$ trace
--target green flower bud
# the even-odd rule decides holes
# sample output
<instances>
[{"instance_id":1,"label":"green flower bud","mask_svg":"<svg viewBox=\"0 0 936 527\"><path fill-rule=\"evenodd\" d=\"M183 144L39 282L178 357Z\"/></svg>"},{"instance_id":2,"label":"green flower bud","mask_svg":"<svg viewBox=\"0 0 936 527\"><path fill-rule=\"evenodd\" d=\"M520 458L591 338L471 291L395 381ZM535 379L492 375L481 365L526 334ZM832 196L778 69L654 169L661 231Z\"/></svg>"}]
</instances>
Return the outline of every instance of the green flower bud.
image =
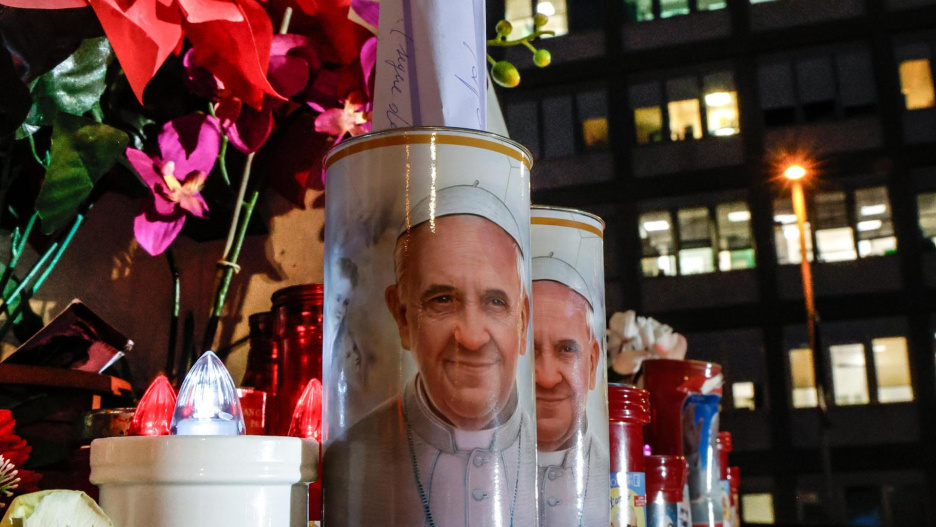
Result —
<instances>
[{"instance_id":1,"label":"green flower bud","mask_svg":"<svg viewBox=\"0 0 936 527\"><path fill-rule=\"evenodd\" d=\"M499 36L505 37L509 35L513 30L513 26L508 20L502 20L497 23L496 27L496 31Z\"/></svg>"},{"instance_id":2,"label":"green flower bud","mask_svg":"<svg viewBox=\"0 0 936 527\"><path fill-rule=\"evenodd\" d=\"M502 60L496 63L492 69L492 77L495 82L504 87L511 88L516 87L520 82L520 74L514 65L507 61Z\"/></svg>"},{"instance_id":3,"label":"green flower bud","mask_svg":"<svg viewBox=\"0 0 936 527\"><path fill-rule=\"evenodd\" d=\"M545 49L538 49L534 54L534 63L539 67L544 67L548 66L551 62L551 55L549 51Z\"/></svg>"},{"instance_id":4,"label":"green flower bud","mask_svg":"<svg viewBox=\"0 0 936 527\"><path fill-rule=\"evenodd\" d=\"M537 13L534 17L534 25L536 28L540 28L544 26L548 23L548 17L541 13Z\"/></svg>"}]
</instances>

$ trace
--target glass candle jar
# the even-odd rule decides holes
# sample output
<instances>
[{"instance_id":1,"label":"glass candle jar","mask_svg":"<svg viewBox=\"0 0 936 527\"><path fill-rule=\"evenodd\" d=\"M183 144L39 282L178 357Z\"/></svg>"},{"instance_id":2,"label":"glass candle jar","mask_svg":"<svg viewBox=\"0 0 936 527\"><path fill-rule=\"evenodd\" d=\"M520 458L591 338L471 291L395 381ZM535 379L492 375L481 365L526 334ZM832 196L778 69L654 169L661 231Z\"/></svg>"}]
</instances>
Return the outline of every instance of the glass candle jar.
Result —
<instances>
[{"instance_id":1,"label":"glass candle jar","mask_svg":"<svg viewBox=\"0 0 936 527\"><path fill-rule=\"evenodd\" d=\"M268 397L275 397L279 375L278 351L274 338L274 316L272 312L263 312L250 315L248 319L250 349L247 360L246 370L241 386L265 392Z\"/></svg>"},{"instance_id":2,"label":"glass candle jar","mask_svg":"<svg viewBox=\"0 0 936 527\"><path fill-rule=\"evenodd\" d=\"M685 458L678 456L652 456L645 456L645 465L647 500L647 522L648 527L667 526L680 526L681 515L686 516L688 511L682 511L683 505L687 467Z\"/></svg>"},{"instance_id":3,"label":"glass candle jar","mask_svg":"<svg viewBox=\"0 0 936 527\"><path fill-rule=\"evenodd\" d=\"M729 470L728 455L733 449L732 436L730 432L724 431L720 431L716 438L716 449L718 453L720 474L721 498L723 511L724 527L737 527L737 524L732 522L730 501L731 493L729 478Z\"/></svg>"},{"instance_id":4,"label":"glass candle jar","mask_svg":"<svg viewBox=\"0 0 936 527\"><path fill-rule=\"evenodd\" d=\"M643 426L650 422L649 393L645 390L618 384L608 384L609 416L611 495L611 525L621 526L628 525L646 525L646 515L645 508L647 503L644 458Z\"/></svg>"},{"instance_id":5,"label":"glass candle jar","mask_svg":"<svg viewBox=\"0 0 936 527\"><path fill-rule=\"evenodd\" d=\"M280 289L272 295L272 312L274 316L274 339L280 365L277 381L275 401L275 423L270 432L274 435L287 436L293 412L304 389L312 377L322 380L322 342L323 288L322 284L305 284Z\"/></svg>"}]
</instances>

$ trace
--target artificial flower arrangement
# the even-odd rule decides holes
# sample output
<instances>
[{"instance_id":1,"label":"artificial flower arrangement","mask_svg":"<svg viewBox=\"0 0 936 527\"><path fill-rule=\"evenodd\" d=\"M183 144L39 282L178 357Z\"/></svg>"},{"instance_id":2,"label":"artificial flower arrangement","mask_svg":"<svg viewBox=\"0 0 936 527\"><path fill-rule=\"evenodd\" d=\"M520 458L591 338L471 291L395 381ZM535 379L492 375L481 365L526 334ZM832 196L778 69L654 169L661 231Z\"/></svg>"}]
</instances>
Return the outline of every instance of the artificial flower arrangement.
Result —
<instances>
[{"instance_id":1,"label":"artificial flower arrangement","mask_svg":"<svg viewBox=\"0 0 936 527\"><path fill-rule=\"evenodd\" d=\"M259 193L268 187L302 207L306 188L322 189L320 160L329 147L347 136L368 132L371 90L376 46L377 3L366 0L266 0L142 0L128 3L115 0L0 0L0 73L5 95L0 111L0 150L5 158L0 170L4 191L2 206L14 212L5 215L14 238L0 283L6 315L0 335L30 320L28 302L54 267L97 198L105 191L120 191L140 198L133 228L139 246L153 256L163 255L173 267L172 242L184 231L196 235L206 232L225 240L211 315L202 342L211 344ZM41 254L32 268L18 273L19 256L30 238Z\"/></svg>"},{"instance_id":2,"label":"artificial flower arrangement","mask_svg":"<svg viewBox=\"0 0 936 527\"><path fill-rule=\"evenodd\" d=\"M673 328L650 317L639 317L634 310L623 312L616 312L610 318L607 333L608 360L612 371L624 381L632 382L640 371L643 361L655 358L684 360L687 350L687 340L683 335L675 332Z\"/></svg>"}]
</instances>

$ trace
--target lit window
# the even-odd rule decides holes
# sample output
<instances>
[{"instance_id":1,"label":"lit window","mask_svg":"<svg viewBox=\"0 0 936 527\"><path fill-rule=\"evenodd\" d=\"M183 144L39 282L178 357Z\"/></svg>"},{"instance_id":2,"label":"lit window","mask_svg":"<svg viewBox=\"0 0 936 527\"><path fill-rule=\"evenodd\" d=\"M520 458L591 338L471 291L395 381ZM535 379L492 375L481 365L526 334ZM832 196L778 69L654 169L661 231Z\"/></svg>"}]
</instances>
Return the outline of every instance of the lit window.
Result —
<instances>
[{"instance_id":1,"label":"lit window","mask_svg":"<svg viewBox=\"0 0 936 527\"><path fill-rule=\"evenodd\" d=\"M739 123L737 97L737 92L719 91L708 93L704 96L706 108L708 134L716 136L725 136L737 134L739 131Z\"/></svg>"},{"instance_id":2,"label":"lit window","mask_svg":"<svg viewBox=\"0 0 936 527\"><path fill-rule=\"evenodd\" d=\"M905 106L907 110L913 110L933 107L936 103L936 98L930 62L927 58L903 61L899 66L901 89L905 99Z\"/></svg>"},{"instance_id":3,"label":"lit window","mask_svg":"<svg viewBox=\"0 0 936 527\"><path fill-rule=\"evenodd\" d=\"M815 194L813 200L812 221L816 230L815 237L820 261L831 262L853 260L857 258L854 236L847 212L845 192L824 192Z\"/></svg>"},{"instance_id":4,"label":"lit window","mask_svg":"<svg viewBox=\"0 0 936 527\"><path fill-rule=\"evenodd\" d=\"M710 11L723 9L727 7L727 0L697 0L697 11Z\"/></svg>"},{"instance_id":5,"label":"lit window","mask_svg":"<svg viewBox=\"0 0 936 527\"><path fill-rule=\"evenodd\" d=\"M700 139L702 136L702 126L700 112L700 106L698 98L668 102L670 132L671 140L675 141L679 141L687 139Z\"/></svg>"},{"instance_id":6,"label":"lit window","mask_svg":"<svg viewBox=\"0 0 936 527\"><path fill-rule=\"evenodd\" d=\"M654 19L653 10L653 0L624 0L624 15L626 21L648 21Z\"/></svg>"},{"instance_id":7,"label":"lit window","mask_svg":"<svg viewBox=\"0 0 936 527\"><path fill-rule=\"evenodd\" d=\"M815 380L815 375L812 350L808 349L795 349L789 351L789 355L793 389L792 396L794 408L805 408L818 406L818 395Z\"/></svg>"},{"instance_id":8,"label":"lit window","mask_svg":"<svg viewBox=\"0 0 936 527\"><path fill-rule=\"evenodd\" d=\"M905 402L913 401L914 397L911 383L907 341L902 336L872 339L872 349L877 382L878 401L882 403Z\"/></svg>"},{"instance_id":9,"label":"lit window","mask_svg":"<svg viewBox=\"0 0 936 527\"><path fill-rule=\"evenodd\" d=\"M868 387L865 352L865 345L858 343L835 345L829 347L831 358L833 387L836 405L842 405L868 404L870 400Z\"/></svg>"},{"instance_id":10,"label":"lit window","mask_svg":"<svg viewBox=\"0 0 936 527\"><path fill-rule=\"evenodd\" d=\"M778 263L783 264L799 264L801 260L801 254L799 234L796 215L794 213L790 199L775 200L774 209L775 241ZM811 226L807 221L804 227L808 261L813 261Z\"/></svg>"},{"instance_id":11,"label":"lit window","mask_svg":"<svg viewBox=\"0 0 936 527\"><path fill-rule=\"evenodd\" d=\"M732 384L732 395L734 406L737 409L746 408L752 410L756 410L755 395L755 386L753 382L737 382Z\"/></svg>"},{"instance_id":12,"label":"lit window","mask_svg":"<svg viewBox=\"0 0 936 527\"><path fill-rule=\"evenodd\" d=\"M759 493L757 494L745 494L741 495L741 505L743 522L749 524L775 524L775 519L773 501L773 496L769 493Z\"/></svg>"},{"instance_id":13,"label":"lit window","mask_svg":"<svg viewBox=\"0 0 936 527\"><path fill-rule=\"evenodd\" d=\"M672 219L670 213L665 211L642 213L639 219L639 229L642 247L642 268L644 276L669 276L676 275L676 261L674 253L674 241L672 231Z\"/></svg>"},{"instance_id":14,"label":"lit window","mask_svg":"<svg viewBox=\"0 0 936 527\"><path fill-rule=\"evenodd\" d=\"M884 255L895 251L897 243L894 233L887 191L886 187L883 186L857 190L855 192L855 204L858 215L856 227L858 242L859 257Z\"/></svg>"},{"instance_id":15,"label":"lit window","mask_svg":"<svg viewBox=\"0 0 936 527\"><path fill-rule=\"evenodd\" d=\"M719 204L716 210L719 241L718 265L721 271L753 268L755 264L750 222L751 215L745 202Z\"/></svg>"},{"instance_id":16,"label":"lit window","mask_svg":"<svg viewBox=\"0 0 936 527\"><path fill-rule=\"evenodd\" d=\"M560 36L568 34L568 16L566 0L541 0L537 3L536 12L548 16L548 23L541 29L555 32L554 36ZM550 35L544 35L547 39Z\"/></svg>"},{"instance_id":17,"label":"lit window","mask_svg":"<svg viewBox=\"0 0 936 527\"><path fill-rule=\"evenodd\" d=\"M583 141L586 150L599 150L608 147L608 120L604 117L585 119L582 122Z\"/></svg>"},{"instance_id":18,"label":"lit window","mask_svg":"<svg viewBox=\"0 0 936 527\"><path fill-rule=\"evenodd\" d=\"M534 16L532 0L505 0L505 14L504 18L512 24L513 30L507 37L512 40L523 37L533 31L533 14Z\"/></svg>"},{"instance_id":19,"label":"lit window","mask_svg":"<svg viewBox=\"0 0 936 527\"><path fill-rule=\"evenodd\" d=\"M712 273L715 269L711 225L708 208L701 207L689 209L682 209L678 211L679 230L680 235L679 242L679 270L681 275Z\"/></svg>"},{"instance_id":20,"label":"lit window","mask_svg":"<svg viewBox=\"0 0 936 527\"><path fill-rule=\"evenodd\" d=\"M658 142L662 140L663 119L661 107L649 107L647 108L639 108L634 111L636 138L638 144L647 144L653 142Z\"/></svg>"},{"instance_id":21,"label":"lit window","mask_svg":"<svg viewBox=\"0 0 936 527\"><path fill-rule=\"evenodd\" d=\"M688 0L659 0L660 4L660 18L667 18L680 15L685 15L690 13L689 3Z\"/></svg>"},{"instance_id":22,"label":"lit window","mask_svg":"<svg viewBox=\"0 0 936 527\"><path fill-rule=\"evenodd\" d=\"M927 193L918 195L917 199L918 207L918 219L921 232L923 236L929 243L930 248L936 247L936 193Z\"/></svg>"}]
</instances>

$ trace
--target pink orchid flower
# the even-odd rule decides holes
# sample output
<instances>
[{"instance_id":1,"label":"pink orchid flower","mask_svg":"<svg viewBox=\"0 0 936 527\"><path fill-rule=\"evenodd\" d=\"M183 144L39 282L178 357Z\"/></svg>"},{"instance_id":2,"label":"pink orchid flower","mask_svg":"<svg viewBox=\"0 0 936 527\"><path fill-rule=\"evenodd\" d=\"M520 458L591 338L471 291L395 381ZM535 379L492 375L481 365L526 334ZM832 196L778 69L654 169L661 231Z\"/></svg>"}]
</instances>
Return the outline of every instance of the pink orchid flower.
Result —
<instances>
[{"instance_id":1,"label":"pink orchid flower","mask_svg":"<svg viewBox=\"0 0 936 527\"><path fill-rule=\"evenodd\" d=\"M150 254L155 256L163 253L181 232L188 213L200 218L205 218L209 208L200 193L219 153L221 132L217 119L203 114L191 114L166 123L159 135L159 155L151 156L139 150L128 148L126 154L131 164L152 191L151 199L145 199L134 222L134 233L139 245Z\"/></svg>"},{"instance_id":2,"label":"pink orchid flower","mask_svg":"<svg viewBox=\"0 0 936 527\"><path fill-rule=\"evenodd\" d=\"M356 136L370 131L370 121L367 110L368 102L364 94L359 91L351 92L341 108L334 108L326 110L315 119L315 131L336 137L335 144L339 142L347 135Z\"/></svg>"}]
</instances>

